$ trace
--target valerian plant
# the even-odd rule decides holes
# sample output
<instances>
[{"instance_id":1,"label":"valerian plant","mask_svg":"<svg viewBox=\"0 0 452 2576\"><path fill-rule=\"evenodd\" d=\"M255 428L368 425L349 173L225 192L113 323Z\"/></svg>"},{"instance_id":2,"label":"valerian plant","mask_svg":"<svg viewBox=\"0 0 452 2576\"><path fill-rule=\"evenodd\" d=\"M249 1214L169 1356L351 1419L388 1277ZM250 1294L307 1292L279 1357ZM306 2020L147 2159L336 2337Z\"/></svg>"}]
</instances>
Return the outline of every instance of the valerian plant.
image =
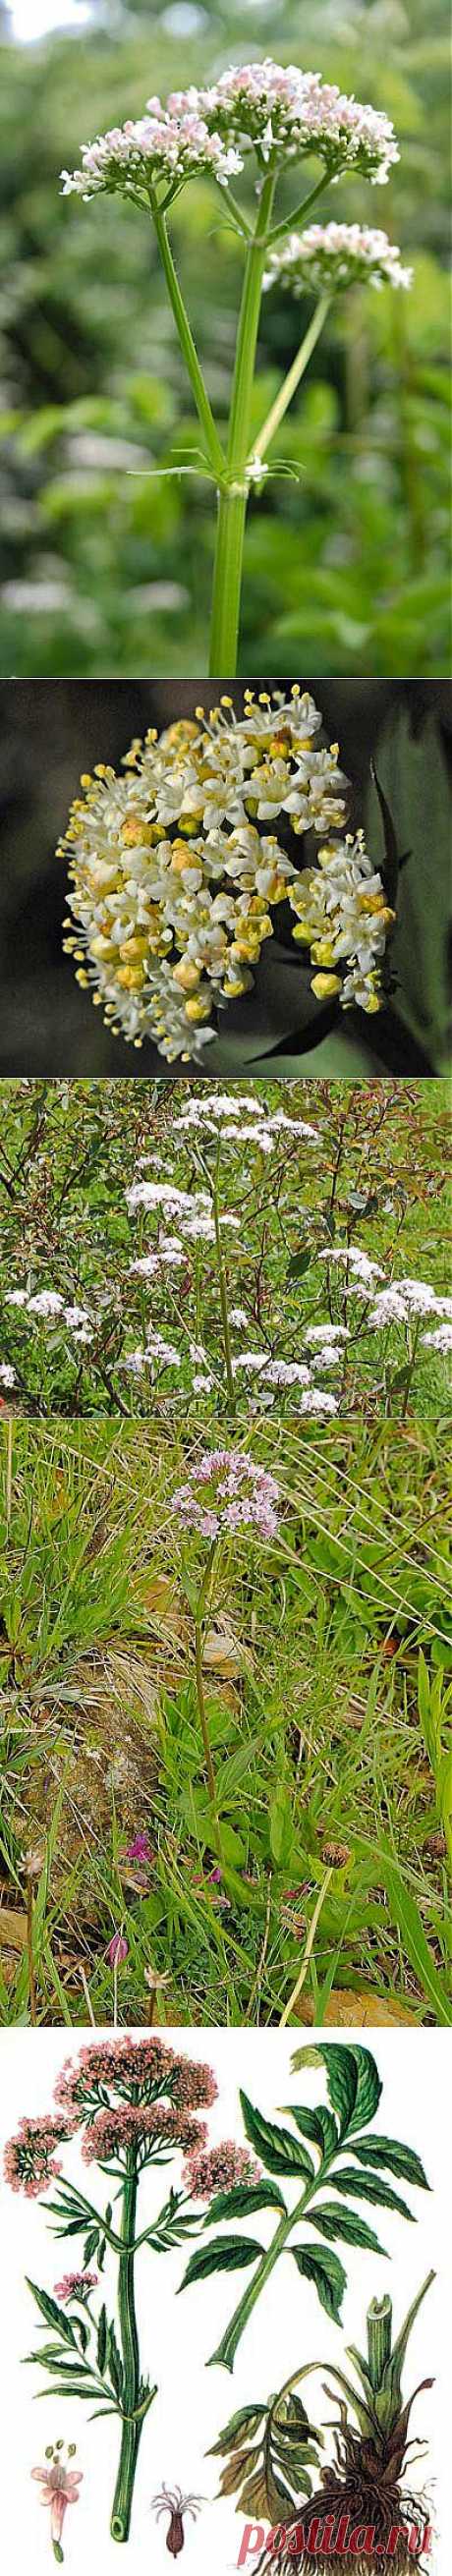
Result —
<instances>
[{"instance_id":1,"label":"valerian plant","mask_svg":"<svg viewBox=\"0 0 452 2576\"><path fill-rule=\"evenodd\" d=\"M210 671L230 677L236 671L246 510L251 491L261 492L268 470L266 456L309 364L336 292L347 290L356 280L407 288L411 276L384 232L358 224L298 227L330 186L345 176L384 184L399 156L393 127L386 115L323 82L319 74L266 59L226 71L216 83L171 94L166 104L153 95L142 116L110 131L82 148L82 166L73 173L63 172L63 190L89 200L103 193L119 195L142 210L153 222L172 309L202 434L202 451L192 470L204 472L217 489L218 515L210 643ZM191 330L168 232L170 212L191 176L210 179L221 191L228 222L243 249L244 271L227 435L220 434ZM252 435L254 384L262 292L279 278L314 298L314 312L301 339L300 349L255 440ZM277 207L278 185L307 162L315 164L313 180L301 202L284 214ZM255 202L238 198L231 183L251 166Z\"/></svg>"},{"instance_id":2,"label":"valerian plant","mask_svg":"<svg viewBox=\"0 0 452 2576\"><path fill-rule=\"evenodd\" d=\"M231 2371L244 2331L282 2256L291 2253L301 2279L313 2283L322 2307L339 2323L347 2276L337 2245L383 2254L387 2251L354 2204L355 2200L377 2205L411 2220L413 2213L388 2176L428 2189L424 2168L415 2150L383 2135L365 2136L379 2106L383 2086L371 2053L357 2045L318 2043L297 2050L291 2062L294 2073L315 2067L325 2068L329 2106L285 2105L292 2128L268 2120L242 2091L240 2099L246 2138L259 2157L262 2170L257 2187L244 2194L241 2188L217 2194L205 2218L206 2240L189 2260L183 2287L239 2265L250 2269L252 2277L211 2359ZM266 2209L276 2211L276 2225L269 2244L258 2247L232 2233L236 2220ZM320 2245L294 2234L305 2222L321 2239ZM297 2187L289 2206L280 2186L284 2180ZM219 2222L226 2222L226 2233L212 2238L207 2231Z\"/></svg>"},{"instance_id":3,"label":"valerian plant","mask_svg":"<svg viewBox=\"0 0 452 2576\"><path fill-rule=\"evenodd\" d=\"M191 1531L207 1552L205 1564L183 1565L182 1584L193 1619L197 1705L203 1745L215 1847L219 1861L223 1863L223 1841L219 1813L204 1682L203 1651L207 1622L215 1606L221 1575L221 1541L233 1540L237 1544L243 1531L256 1531L264 1542L278 1535L278 1485L276 1479L246 1452L238 1448L206 1451L191 1469L184 1484L173 1494L172 1509L184 1529Z\"/></svg>"},{"instance_id":4,"label":"valerian plant","mask_svg":"<svg viewBox=\"0 0 452 2576\"><path fill-rule=\"evenodd\" d=\"M49 2205L51 2230L58 2239L83 2238L82 2269L64 2275L51 2292L30 2281L29 2286L47 2335L43 2347L26 2358L46 2369L47 2383L41 2394L89 2402L93 2418L115 2415L121 2428L119 2459L110 2527L113 2540L124 2544L129 2534L139 2450L146 2418L158 2392L141 2366L136 2309L135 2275L138 2252L146 2248L156 2255L173 2251L200 2227L197 2205L223 2184L255 2175L250 2153L227 2142L207 2154L207 2127L198 2114L217 2100L217 2082L209 2067L175 2051L156 2035L136 2040L128 2035L116 2041L100 2039L82 2047L78 2059L67 2062L55 2084L53 2112L39 2119L23 2119L5 2151L5 2176L14 2191L39 2199L58 2183ZM63 2177L59 2149L79 2142L84 2165L96 2165L115 2185L111 2197L101 2209L74 2182ZM144 2176L183 2157L182 2179L151 2218L138 2225ZM117 2295L113 2314L101 2294L104 2264L116 2264Z\"/></svg>"}]
</instances>

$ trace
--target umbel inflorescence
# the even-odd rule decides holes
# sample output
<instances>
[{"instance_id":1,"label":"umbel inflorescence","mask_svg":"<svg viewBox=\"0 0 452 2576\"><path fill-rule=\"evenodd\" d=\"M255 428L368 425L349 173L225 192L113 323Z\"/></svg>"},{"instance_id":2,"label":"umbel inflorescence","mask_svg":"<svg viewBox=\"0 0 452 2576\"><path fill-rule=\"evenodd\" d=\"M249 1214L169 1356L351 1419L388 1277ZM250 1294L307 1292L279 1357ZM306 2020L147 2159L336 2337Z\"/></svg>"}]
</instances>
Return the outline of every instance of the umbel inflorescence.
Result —
<instances>
[{"instance_id":1,"label":"umbel inflorescence","mask_svg":"<svg viewBox=\"0 0 452 2576\"><path fill-rule=\"evenodd\" d=\"M228 697L209 716L199 707L194 721L177 721L159 737L153 729L126 754L123 777L103 765L81 781L84 796L75 801L60 852L69 857L70 909L65 947L75 958L78 981L89 986L112 1028L137 1046L150 1036L168 1061L200 1054L216 1034L215 1014L251 990L263 943L273 935L277 908L287 900L298 922L293 935L310 954L314 995L373 1012L380 1008L385 945L394 920L381 877L367 854L363 835L346 833L347 783L338 763L338 746L315 747L322 718L310 694L294 687L290 695L245 692L245 713L237 720ZM284 842L313 834L320 844L315 867L299 869Z\"/></svg>"},{"instance_id":2,"label":"umbel inflorescence","mask_svg":"<svg viewBox=\"0 0 452 2576\"><path fill-rule=\"evenodd\" d=\"M277 168L315 151L333 178L348 167L375 181L384 183L398 155L393 126L385 114L342 93L336 84L323 83L320 74L291 65L283 67L269 59L231 68L210 86L172 93L165 104L153 94L142 117L114 128L82 148L82 166L73 173L63 172L63 189L88 199L103 189L139 196L141 203L160 182L182 184L190 175L208 172L225 188L231 175L242 170L247 156L254 151L264 168L273 163Z\"/></svg>"}]
</instances>

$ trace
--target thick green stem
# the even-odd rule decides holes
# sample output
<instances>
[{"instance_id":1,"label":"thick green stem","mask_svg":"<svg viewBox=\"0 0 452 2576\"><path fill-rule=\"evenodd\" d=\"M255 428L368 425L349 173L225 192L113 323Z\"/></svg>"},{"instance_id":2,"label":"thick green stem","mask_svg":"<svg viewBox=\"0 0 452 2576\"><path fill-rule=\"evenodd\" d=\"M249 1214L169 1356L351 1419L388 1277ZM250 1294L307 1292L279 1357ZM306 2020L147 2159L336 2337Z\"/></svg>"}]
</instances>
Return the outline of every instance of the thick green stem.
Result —
<instances>
[{"instance_id":1,"label":"thick green stem","mask_svg":"<svg viewBox=\"0 0 452 2576\"><path fill-rule=\"evenodd\" d=\"M320 301L291 367L282 385L260 433L258 434L253 452L253 457L263 458L274 436L292 401L299 384L306 370L312 353L322 330L329 309L331 298L326 294Z\"/></svg>"},{"instance_id":2,"label":"thick green stem","mask_svg":"<svg viewBox=\"0 0 452 2576\"><path fill-rule=\"evenodd\" d=\"M222 1863L222 1847L216 1795L216 1788L211 1749L204 1691L203 1664L203 1640L204 1632L202 1619L195 1620L195 1660L197 1697L203 1744L210 1802L212 1813L213 1836L218 1859Z\"/></svg>"},{"instance_id":3,"label":"thick green stem","mask_svg":"<svg viewBox=\"0 0 452 2576\"><path fill-rule=\"evenodd\" d=\"M220 2364L232 2371L237 2348L256 2303L267 2283L280 2256L284 2251L294 2228L303 2217L318 2189L322 2187L337 2150L332 2155L324 2158L320 2170L308 2184L294 2208L283 2216L276 2229L271 2244L260 2260L252 2279L238 2304L219 2346L211 2358L211 2363Z\"/></svg>"},{"instance_id":4,"label":"thick green stem","mask_svg":"<svg viewBox=\"0 0 452 2576\"><path fill-rule=\"evenodd\" d=\"M204 434L208 456L216 479L221 479L224 472L224 457L205 384L177 275L168 237L165 219L154 201L151 208L176 325L202 429Z\"/></svg>"},{"instance_id":5,"label":"thick green stem","mask_svg":"<svg viewBox=\"0 0 452 2576\"><path fill-rule=\"evenodd\" d=\"M386 2368L391 2356L392 2332L392 2303L389 2294L385 2294L381 2300L373 2299L367 2312L367 2334L369 2373L373 2390L378 2392Z\"/></svg>"},{"instance_id":6,"label":"thick green stem","mask_svg":"<svg viewBox=\"0 0 452 2576\"><path fill-rule=\"evenodd\" d=\"M246 468L257 341L266 251L266 238L273 201L275 182L274 174L269 172L263 184L255 232L247 251L241 308L237 339L227 452L228 489L220 489L219 498L210 649L210 676L233 677L236 671L244 537L247 499Z\"/></svg>"},{"instance_id":7,"label":"thick green stem","mask_svg":"<svg viewBox=\"0 0 452 2576\"><path fill-rule=\"evenodd\" d=\"M135 2152L132 2148L129 2155L122 2202L121 2238L124 2249L119 2257L118 2306L124 2378L123 2399L124 2414L119 2465L110 2527L112 2539L125 2544L129 2536L135 2477L144 2416L137 2418L140 2396L140 2366L134 2290L135 2230L138 2180Z\"/></svg>"}]
</instances>

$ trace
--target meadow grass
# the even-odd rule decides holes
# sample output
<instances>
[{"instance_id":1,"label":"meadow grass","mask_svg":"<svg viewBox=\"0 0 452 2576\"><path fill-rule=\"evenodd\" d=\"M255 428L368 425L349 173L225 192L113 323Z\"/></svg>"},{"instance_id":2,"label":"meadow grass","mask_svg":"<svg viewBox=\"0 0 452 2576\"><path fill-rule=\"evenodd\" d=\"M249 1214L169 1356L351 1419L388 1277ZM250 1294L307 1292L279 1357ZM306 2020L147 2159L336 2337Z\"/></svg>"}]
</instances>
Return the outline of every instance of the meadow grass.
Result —
<instances>
[{"instance_id":1,"label":"meadow grass","mask_svg":"<svg viewBox=\"0 0 452 2576\"><path fill-rule=\"evenodd\" d=\"M223 1874L216 1865L196 1698L192 1616L182 1584L200 1546L181 1531L171 1498L206 1442L143 1424L4 1424L1 1431L0 1629L0 2011L4 2022L124 2022L275 2023L299 2019L452 2021L450 1866L452 1859L452 1673L444 1423L314 1428L288 1422L248 1428L245 1447L277 1476L280 1496L279 1534L266 1544L250 1530L222 1547L219 1583L204 1639L204 1681L222 1832ZM127 1957L115 1972L106 1954L118 1930L128 1943ZM144 1864L125 1856L138 1833L148 1837Z\"/></svg>"}]
</instances>

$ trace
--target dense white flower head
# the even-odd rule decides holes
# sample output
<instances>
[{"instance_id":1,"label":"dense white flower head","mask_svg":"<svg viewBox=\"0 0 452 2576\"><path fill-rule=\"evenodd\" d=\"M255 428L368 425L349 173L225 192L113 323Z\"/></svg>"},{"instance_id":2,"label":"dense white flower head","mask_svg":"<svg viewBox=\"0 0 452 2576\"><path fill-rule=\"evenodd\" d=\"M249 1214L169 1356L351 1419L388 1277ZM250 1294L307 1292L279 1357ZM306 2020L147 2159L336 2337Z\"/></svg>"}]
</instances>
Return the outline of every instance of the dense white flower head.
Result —
<instances>
[{"instance_id":1,"label":"dense white flower head","mask_svg":"<svg viewBox=\"0 0 452 2576\"><path fill-rule=\"evenodd\" d=\"M336 84L324 83L317 72L304 72L296 65L281 66L268 59L229 69L216 83L171 94L166 104L155 94L147 102L145 113L81 146L81 165L73 172L62 172L63 194L75 193L87 200L102 191L127 193L145 205L163 182L178 186L192 175L210 174L225 187L231 175L242 169L246 156L254 150L261 168L279 168L312 152L322 159L332 180L347 168L382 183L399 155L392 124L384 113L341 92Z\"/></svg>"},{"instance_id":2,"label":"dense white flower head","mask_svg":"<svg viewBox=\"0 0 452 2576\"><path fill-rule=\"evenodd\" d=\"M14 1388L16 1381L16 1376L13 1368L9 1363L3 1362L0 1365L0 1386L6 1392L10 1391Z\"/></svg>"},{"instance_id":3,"label":"dense white flower head","mask_svg":"<svg viewBox=\"0 0 452 2576\"><path fill-rule=\"evenodd\" d=\"M215 84L172 94L168 102L169 111L178 118L188 112L201 115L207 125L243 155L255 148L263 164L281 165L313 151L323 159L333 178L342 169L352 167L373 180L386 181L391 166L399 157L393 127L386 115L342 92L336 84L324 83L319 72L303 72L297 64L281 66L269 58L228 69Z\"/></svg>"},{"instance_id":4,"label":"dense white flower head","mask_svg":"<svg viewBox=\"0 0 452 2576\"><path fill-rule=\"evenodd\" d=\"M271 250L263 283L267 290L279 281L299 297L309 292L332 293L359 282L368 282L378 289L385 284L408 289L412 281L412 270L402 266L399 246L390 242L385 232L377 228L331 221L326 226L312 222L303 232L291 231Z\"/></svg>"},{"instance_id":5,"label":"dense white flower head","mask_svg":"<svg viewBox=\"0 0 452 2576\"><path fill-rule=\"evenodd\" d=\"M100 764L93 778L82 778L83 797L75 801L61 854L69 857L71 922L66 947L74 955L80 983L90 983L111 1027L138 1046L148 1034L169 1061L199 1055L215 1034L212 1015L251 989L263 942L274 934L274 911L288 895L299 914L300 873L272 827L278 819L294 838L344 830L347 783L338 765L338 745L326 749L315 746L322 718L309 692L293 686L290 695L246 692L244 714L237 721L229 697L208 718L200 707L194 721L175 723L158 738L153 731L126 756L124 777ZM358 894L352 854L347 852L347 881Z\"/></svg>"}]
</instances>

